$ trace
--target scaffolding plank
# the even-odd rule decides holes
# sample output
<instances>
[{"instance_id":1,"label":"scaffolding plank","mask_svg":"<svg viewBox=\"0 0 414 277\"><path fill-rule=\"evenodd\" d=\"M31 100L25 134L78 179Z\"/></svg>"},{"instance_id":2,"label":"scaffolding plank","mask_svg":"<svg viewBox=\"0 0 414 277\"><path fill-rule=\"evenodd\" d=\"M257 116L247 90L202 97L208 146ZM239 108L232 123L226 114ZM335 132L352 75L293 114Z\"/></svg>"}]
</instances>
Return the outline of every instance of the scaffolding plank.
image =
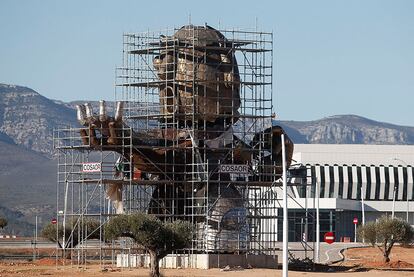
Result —
<instances>
[{"instance_id":1,"label":"scaffolding plank","mask_svg":"<svg viewBox=\"0 0 414 277\"><path fill-rule=\"evenodd\" d=\"M194 49L200 51L216 51L225 52L229 53L238 51L245 52L251 52L255 53L264 52L268 52L272 51L271 49L259 48L250 48L234 46L229 47L227 46L192 46L192 47L176 45L168 46L163 47L153 47L136 49L128 51L128 53L141 55L144 54L158 54L162 51L172 51L182 49Z\"/></svg>"},{"instance_id":2,"label":"scaffolding plank","mask_svg":"<svg viewBox=\"0 0 414 277\"><path fill-rule=\"evenodd\" d=\"M134 82L129 82L125 83L117 84L117 86L128 87L159 87L163 85L169 84L171 87L171 83L172 83L176 85L182 85L186 83L191 84L194 82L192 81L186 81L178 80L180 81L174 80L171 80L167 81L156 81ZM257 82L239 81L241 82L237 82L237 84L248 86L257 86L270 85L273 83L269 82ZM200 80L196 82L196 83L200 85L213 83L213 81L204 81ZM228 82L226 81L214 81L214 84L228 84Z\"/></svg>"}]
</instances>

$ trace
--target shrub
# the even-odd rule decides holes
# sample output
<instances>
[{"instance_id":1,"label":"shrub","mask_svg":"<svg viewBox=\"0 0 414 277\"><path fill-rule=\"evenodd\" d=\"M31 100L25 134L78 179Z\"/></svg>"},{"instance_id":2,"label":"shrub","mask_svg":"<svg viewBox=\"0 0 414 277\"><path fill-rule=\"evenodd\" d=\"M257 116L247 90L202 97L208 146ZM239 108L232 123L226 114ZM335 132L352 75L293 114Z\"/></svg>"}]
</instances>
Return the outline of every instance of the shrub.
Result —
<instances>
[{"instance_id":1,"label":"shrub","mask_svg":"<svg viewBox=\"0 0 414 277\"><path fill-rule=\"evenodd\" d=\"M185 248L191 242L191 224L187 222L178 220L171 223L164 223L154 216L143 213L137 213L129 215L119 215L111 219L105 226L105 237L108 239L115 239L119 237L128 237L133 239L137 244L148 252L150 256L150 268L151 272L150 276L155 277L160 276L159 269L159 261L173 250Z\"/></svg>"},{"instance_id":2,"label":"shrub","mask_svg":"<svg viewBox=\"0 0 414 277\"><path fill-rule=\"evenodd\" d=\"M6 218L2 217L0 217L0 228L2 229L7 226L8 222Z\"/></svg>"},{"instance_id":3,"label":"shrub","mask_svg":"<svg viewBox=\"0 0 414 277\"><path fill-rule=\"evenodd\" d=\"M363 226L359 227L358 232L359 236L364 239L368 242L375 247L375 246L382 252L384 261L388 263L390 260L389 256L393 247L395 243L399 243L406 244L412 241L414 236L414 229L407 222L397 218L390 218L386 216L383 216L375 222L369 222Z\"/></svg>"}]
</instances>

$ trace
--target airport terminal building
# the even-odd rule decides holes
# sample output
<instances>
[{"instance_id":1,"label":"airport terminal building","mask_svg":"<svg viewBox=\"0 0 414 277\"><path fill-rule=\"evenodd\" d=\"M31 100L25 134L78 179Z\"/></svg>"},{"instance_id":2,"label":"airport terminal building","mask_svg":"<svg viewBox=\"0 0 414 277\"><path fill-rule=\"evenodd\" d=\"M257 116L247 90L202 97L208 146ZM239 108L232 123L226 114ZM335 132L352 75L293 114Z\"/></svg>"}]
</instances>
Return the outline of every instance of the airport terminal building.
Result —
<instances>
[{"instance_id":1,"label":"airport terminal building","mask_svg":"<svg viewBox=\"0 0 414 277\"><path fill-rule=\"evenodd\" d=\"M317 191L319 196L321 242L324 233L328 231L335 232L336 241L354 240L354 218L358 218L358 224L362 224L363 218L366 222L375 220L383 214L392 215L393 211L395 215L414 224L414 190L413 186L414 172L412 165L414 164L414 146L402 145L364 145L296 144L293 157L294 163L305 165L307 169L308 185L291 186L289 191L290 197L288 201L289 211L289 241L296 241L305 240L314 242L315 226L315 211L318 199L315 195ZM282 221L278 220L278 229L282 230ZM306 211L312 215L305 216Z\"/></svg>"}]
</instances>

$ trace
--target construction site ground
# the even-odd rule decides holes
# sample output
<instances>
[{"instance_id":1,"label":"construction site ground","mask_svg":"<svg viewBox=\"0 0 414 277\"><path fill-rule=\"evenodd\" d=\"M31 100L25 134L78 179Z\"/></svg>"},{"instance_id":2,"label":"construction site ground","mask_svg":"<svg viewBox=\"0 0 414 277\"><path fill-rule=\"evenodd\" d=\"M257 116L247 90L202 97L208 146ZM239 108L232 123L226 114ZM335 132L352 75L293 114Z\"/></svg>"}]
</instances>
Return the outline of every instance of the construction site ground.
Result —
<instances>
[{"instance_id":1,"label":"construction site ground","mask_svg":"<svg viewBox=\"0 0 414 277\"><path fill-rule=\"evenodd\" d=\"M391 256L391 263L387 264L383 263L380 251L373 247L349 249L343 252L345 257L344 261L330 266L325 265L317 266L315 272L289 270L289 275L294 277L305 276L313 277L330 274L337 276L357 277L362 276L379 276L383 277L414 276L414 247L407 248L396 246L393 250ZM124 268L117 268L109 264L102 266L96 263L81 266L71 265L69 260L63 261L67 264L65 266L61 260L57 262L55 258L42 258L35 261L13 260L0 260L0 277L13 276L57 276L62 277L85 276L148 276L150 271L146 268L136 268L132 269ZM212 269L208 270L196 269L161 269L162 275L166 277L179 276L204 276L208 277L213 276L239 277L281 276L282 270L262 269L253 269L231 268L225 271L222 269ZM17 254L16 251L6 251L2 250L3 254ZM29 248L19 252L19 254L29 254ZM42 253L48 255L54 255L49 250Z\"/></svg>"},{"instance_id":2,"label":"construction site ground","mask_svg":"<svg viewBox=\"0 0 414 277\"><path fill-rule=\"evenodd\" d=\"M379 268L408 269L412 269L412 276L414 276L414 246L408 247L394 246L391 252L390 259L390 263L385 263L381 252L378 248L374 247L357 248L353 248L345 250L343 254L345 258L341 265L349 267Z\"/></svg>"},{"instance_id":3,"label":"construction site ground","mask_svg":"<svg viewBox=\"0 0 414 277\"><path fill-rule=\"evenodd\" d=\"M49 264L45 265L37 263L13 262L2 262L0 265L0 277L13 276L57 276L61 277L88 276L92 277L99 276L149 276L149 270L142 268L136 269L122 269L107 267L103 269L98 265L89 265L85 267L79 268L75 266L58 266ZM282 270L260 269L249 269L225 271L218 269L203 270L199 269L164 269L160 271L164 277L181 276L204 276L208 277L215 276L237 277L266 276L281 276ZM349 277L370 276L392 277L403 276L414 276L414 272L406 271L393 271L372 270L368 271L323 272L311 272L289 271L289 276L295 277L304 276L313 277L330 274L335 274L335 276L345 276Z\"/></svg>"}]
</instances>

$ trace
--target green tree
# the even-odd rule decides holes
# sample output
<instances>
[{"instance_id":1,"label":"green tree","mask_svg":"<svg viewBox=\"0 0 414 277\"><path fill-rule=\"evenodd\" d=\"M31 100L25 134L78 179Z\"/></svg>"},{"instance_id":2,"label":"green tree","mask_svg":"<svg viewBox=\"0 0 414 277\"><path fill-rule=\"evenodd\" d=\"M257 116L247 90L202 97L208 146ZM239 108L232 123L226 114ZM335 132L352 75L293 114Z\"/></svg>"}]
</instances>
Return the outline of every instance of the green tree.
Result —
<instances>
[{"instance_id":1,"label":"green tree","mask_svg":"<svg viewBox=\"0 0 414 277\"><path fill-rule=\"evenodd\" d=\"M80 231L85 234L87 239L100 239L100 224L98 221L94 220L76 218L65 223L65 227L64 229L62 223L58 224L60 225L49 223L43 228L41 233L42 237L46 238L51 241L58 243L59 247L63 248L62 246L63 240L64 230L65 228L65 244L64 248L73 248L79 244L80 240L79 236Z\"/></svg>"},{"instance_id":2,"label":"green tree","mask_svg":"<svg viewBox=\"0 0 414 277\"><path fill-rule=\"evenodd\" d=\"M191 229L191 224L187 222L178 220L171 223L164 223L154 216L143 213L134 213L136 214L124 215L120 215L113 218L105 225L105 237L109 240L121 237L128 237L134 240L137 244L148 252L150 256L150 276L155 277L160 277L159 266L159 261L169 253L171 253L173 250L185 248L190 243L192 234Z\"/></svg>"},{"instance_id":3,"label":"green tree","mask_svg":"<svg viewBox=\"0 0 414 277\"><path fill-rule=\"evenodd\" d=\"M8 222L6 218L2 217L0 217L0 228L2 229L7 226Z\"/></svg>"},{"instance_id":4,"label":"green tree","mask_svg":"<svg viewBox=\"0 0 414 277\"><path fill-rule=\"evenodd\" d=\"M384 262L388 263L390 260L389 256L393 247L396 243L401 243L406 244L412 241L414 237L414 230L409 223L398 218L392 218L385 216L383 216L375 222L369 222L364 226L358 227L358 233L359 237L364 239L368 242L373 246L378 248L383 255Z\"/></svg>"}]
</instances>

